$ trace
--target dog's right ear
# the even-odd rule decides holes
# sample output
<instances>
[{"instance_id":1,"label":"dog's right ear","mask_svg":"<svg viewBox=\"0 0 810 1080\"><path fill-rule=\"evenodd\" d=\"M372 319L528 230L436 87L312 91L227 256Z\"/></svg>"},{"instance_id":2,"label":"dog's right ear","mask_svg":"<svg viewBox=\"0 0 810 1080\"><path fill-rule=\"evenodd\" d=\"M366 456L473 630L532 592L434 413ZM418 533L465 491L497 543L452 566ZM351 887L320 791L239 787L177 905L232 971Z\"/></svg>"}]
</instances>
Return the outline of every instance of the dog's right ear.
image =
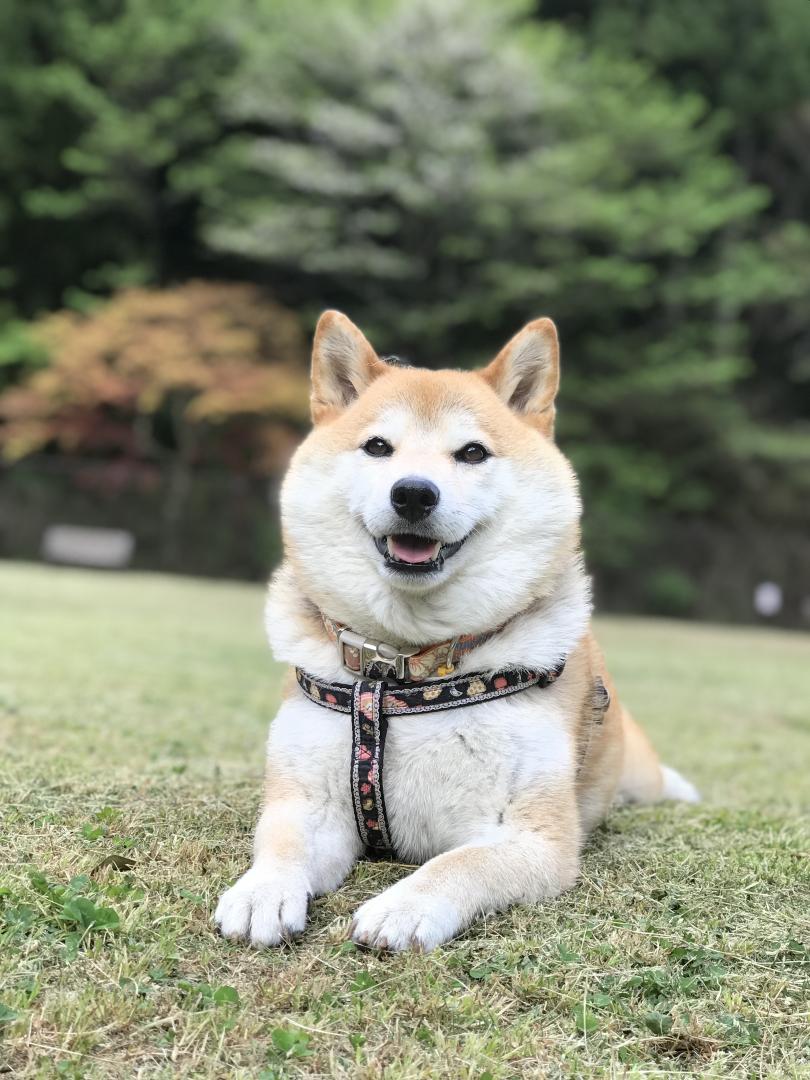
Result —
<instances>
[{"instance_id":1,"label":"dog's right ear","mask_svg":"<svg viewBox=\"0 0 810 1080\"><path fill-rule=\"evenodd\" d=\"M311 410L313 423L318 424L332 419L352 403L373 380L385 371L385 364L378 357L372 346L354 323L339 311L329 310L321 315L316 328L313 346L311 374Z\"/></svg>"},{"instance_id":2,"label":"dog's right ear","mask_svg":"<svg viewBox=\"0 0 810 1080\"><path fill-rule=\"evenodd\" d=\"M554 402L559 385L559 344L555 325L550 318L538 318L529 323L507 343L496 357L480 374L512 410L547 435L553 438L555 413Z\"/></svg>"}]
</instances>

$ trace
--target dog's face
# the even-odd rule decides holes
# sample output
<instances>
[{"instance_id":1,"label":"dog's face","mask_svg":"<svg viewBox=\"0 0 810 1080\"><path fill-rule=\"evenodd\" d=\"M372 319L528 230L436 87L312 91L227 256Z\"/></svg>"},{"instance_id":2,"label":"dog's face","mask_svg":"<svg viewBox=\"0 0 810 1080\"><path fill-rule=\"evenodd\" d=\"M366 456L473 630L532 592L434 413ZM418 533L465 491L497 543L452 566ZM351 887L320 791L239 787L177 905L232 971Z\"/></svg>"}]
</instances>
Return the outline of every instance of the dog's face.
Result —
<instances>
[{"instance_id":1,"label":"dog's face","mask_svg":"<svg viewBox=\"0 0 810 1080\"><path fill-rule=\"evenodd\" d=\"M580 506L573 471L552 441L554 402L559 377L556 331L548 319L530 323L482 372L432 371L399 367L382 362L357 328L340 313L328 312L320 319L313 349L312 398L314 429L296 453L283 486L282 513L286 551L307 594L325 613L367 633L379 627L394 638L417 644L457 634L478 632L500 624L550 588L563 553L577 547Z\"/></svg>"}]
</instances>

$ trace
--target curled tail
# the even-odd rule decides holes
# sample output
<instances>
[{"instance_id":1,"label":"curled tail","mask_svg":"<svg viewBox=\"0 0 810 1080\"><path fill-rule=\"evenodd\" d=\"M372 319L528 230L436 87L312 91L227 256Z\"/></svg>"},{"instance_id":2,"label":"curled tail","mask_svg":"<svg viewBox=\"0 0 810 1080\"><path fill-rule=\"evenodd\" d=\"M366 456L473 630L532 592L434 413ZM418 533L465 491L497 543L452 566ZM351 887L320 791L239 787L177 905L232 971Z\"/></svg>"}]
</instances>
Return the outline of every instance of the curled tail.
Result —
<instances>
[{"instance_id":1,"label":"curled tail","mask_svg":"<svg viewBox=\"0 0 810 1080\"><path fill-rule=\"evenodd\" d=\"M694 803L701 800L697 789L677 771L661 764L653 747L646 735L624 707L621 712L624 738L624 758L618 793L620 802L646 804L664 800L674 800Z\"/></svg>"}]
</instances>

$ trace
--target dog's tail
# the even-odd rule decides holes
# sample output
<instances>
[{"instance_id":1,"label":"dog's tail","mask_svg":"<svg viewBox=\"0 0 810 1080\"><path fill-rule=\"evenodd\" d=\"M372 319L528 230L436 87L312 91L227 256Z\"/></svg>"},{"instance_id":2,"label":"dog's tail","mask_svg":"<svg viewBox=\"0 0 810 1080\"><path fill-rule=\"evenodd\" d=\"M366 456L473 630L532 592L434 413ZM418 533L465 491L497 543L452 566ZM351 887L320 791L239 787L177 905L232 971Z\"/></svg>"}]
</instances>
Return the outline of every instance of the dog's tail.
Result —
<instances>
[{"instance_id":1,"label":"dog's tail","mask_svg":"<svg viewBox=\"0 0 810 1080\"><path fill-rule=\"evenodd\" d=\"M648 804L662 800L674 800L694 803L701 800L697 789L677 771L660 763L657 755L649 739L627 710L622 708L622 719L624 742L624 758L618 793L619 800L623 802Z\"/></svg>"}]
</instances>

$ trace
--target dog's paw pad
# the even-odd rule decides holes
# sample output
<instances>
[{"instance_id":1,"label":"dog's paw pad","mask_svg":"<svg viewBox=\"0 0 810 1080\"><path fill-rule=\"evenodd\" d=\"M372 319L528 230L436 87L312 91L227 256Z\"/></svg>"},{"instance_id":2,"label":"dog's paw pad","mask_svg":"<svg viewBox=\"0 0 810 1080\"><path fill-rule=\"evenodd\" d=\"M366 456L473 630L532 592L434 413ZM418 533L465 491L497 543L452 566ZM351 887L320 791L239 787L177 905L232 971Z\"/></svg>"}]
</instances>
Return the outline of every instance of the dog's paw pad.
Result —
<instances>
[{"instance_id":1,"label":"dog's paw pad","mask_svg":"<svg viewBox=\"0 0 810 1080\"><path fill-rule=\"evenodd\" d=\"M283 876L254 868L249 871L221 896L213 919L223 936L232 939L245 939L256 947L277 945L302 932L305 928L309 898L307 886L303 880L296 880L287 873Z\"/></svg>"}]
</instances>

